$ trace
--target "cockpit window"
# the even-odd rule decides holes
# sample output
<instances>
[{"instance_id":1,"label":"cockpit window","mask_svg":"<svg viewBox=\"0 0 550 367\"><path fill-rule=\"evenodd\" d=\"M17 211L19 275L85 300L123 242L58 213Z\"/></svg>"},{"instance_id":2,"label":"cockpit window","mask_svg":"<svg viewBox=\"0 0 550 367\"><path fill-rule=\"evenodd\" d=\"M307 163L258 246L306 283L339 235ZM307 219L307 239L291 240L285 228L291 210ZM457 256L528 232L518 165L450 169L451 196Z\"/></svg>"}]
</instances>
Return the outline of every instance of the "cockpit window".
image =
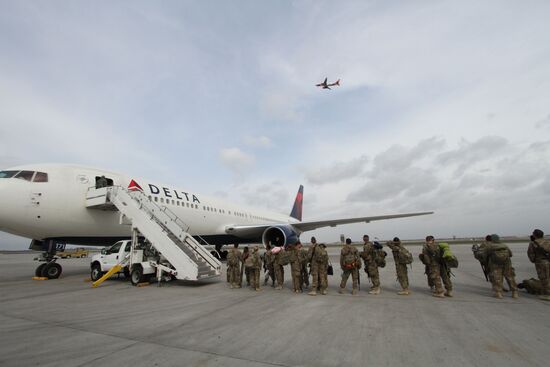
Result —
<instances>
[{"instance_id":1,"label":"cockpit window","mask_svg":"<svg viewBox=\"0 0 550 367\"><path fill-rule=\"evenodd\" d=\"M0 171L0 178L11 178L20 171Z\"/></svg>"},{"instance_id":2,"label":"cockpit window","mask_svg":"<svg viewBox=\"0 0 550 367\"><path fill-rule=\"evenodd\" d=\"M34 177L33 182L48 182L48 174L43 172L36 172L36 174Z\"/></svg>"},{"instance_id":3,"label":"cockpit window","mask_svg":"<svg viewBox=\"0 0 550 367\"><path fill-rule=\"evenodd\" d=\"M34 171L20 171L19 173L14 176L14 178L22 179L30 182L34 174Z\"/></svg>"}]
</instances>

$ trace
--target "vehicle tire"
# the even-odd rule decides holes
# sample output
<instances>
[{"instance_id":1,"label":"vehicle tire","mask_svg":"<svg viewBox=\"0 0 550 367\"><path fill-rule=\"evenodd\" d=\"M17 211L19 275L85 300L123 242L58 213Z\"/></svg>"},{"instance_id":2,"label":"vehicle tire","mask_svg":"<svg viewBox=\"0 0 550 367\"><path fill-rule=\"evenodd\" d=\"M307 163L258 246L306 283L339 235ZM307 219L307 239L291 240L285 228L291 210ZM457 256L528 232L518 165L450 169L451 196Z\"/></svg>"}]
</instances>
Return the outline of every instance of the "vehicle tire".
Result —
<instances>
[{"instance_id":1,"label":"vehicle tire","mask_svg":"<svg viewBox=\"0 0 550 367\"><path fill-rule=\"evenodd\" d=\"M67 255L66 257L67 259L71 258L71 255Z\"/></svg>"},{"instance_id":2,"label":"vehicle tire","mask_svg":"<svg viewBox=\"0 0 550 367\"><path fill-rule=\"evenodd\" d=\"M91 271L90 276L92 281L96 281L100 279L103 275L104 274L101 270L101 268L100 264L96 263L93 263L91 267Z\"/></svg>"},{"instance_id":3,"label":"vehicle tire","mask_svg":"<svg viewBox=\"0 0 550 367\"><path fill-rule=\"evenodd\" d=\"M56 263L52 262L47 264L46 265L42 271L42 277L46 277L49 279L58 279L62 272L62 266Z\"/></svg>"},{"instance_id":4,"label":"vehicle tire","mask_svg":"<svg viewBox=\"0 0 550 367\"><path fill-rule=\"evenodd\" d=\"M81 258L85 258L88 256L86 254L82 254L81 257Z\"/></svg>"},{"instance_id":5,"label":"vehicle tire","mask_svg":"<svg viewBox=\"0 0 550 367\"><path fill-rule=\"evenodd\" d=\"M140 267L142 266L137 266L133 268L130 275L130 279L131 283L135 286L139 284L140 283L144 282L145 278L144 280L143 269Z\"/></svg>"},{"instance_id":6,"label":"vehicle tire","mask_svg":"<svg viewBox=\"0 0 550 367\"><path fill-rule=\"evenodd\" d=\"M42 273L44 268L47 264L48 263L42 263L36 268L35 272L35 276L38 277L42 277Z\"/></svg>"}]
</instances>

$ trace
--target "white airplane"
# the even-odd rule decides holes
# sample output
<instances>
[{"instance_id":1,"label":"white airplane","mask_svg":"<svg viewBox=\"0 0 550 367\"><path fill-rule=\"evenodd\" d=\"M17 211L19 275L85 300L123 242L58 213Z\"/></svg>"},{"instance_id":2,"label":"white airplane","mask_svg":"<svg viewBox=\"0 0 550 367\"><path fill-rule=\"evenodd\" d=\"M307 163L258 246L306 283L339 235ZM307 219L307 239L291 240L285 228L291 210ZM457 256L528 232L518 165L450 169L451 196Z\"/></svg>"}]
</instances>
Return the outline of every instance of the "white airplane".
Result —
<instances>
[{"instance_id":1,"label":"white airplane","mask_svg":"<svg viewBox=\"0 0 550 367\"><path fill-rule=\"evenodd\" d=\"M31 249L47 251L50 260L55 254L57 244L72 244L92 246L105 246L120 240L130 238L131 232L128 225L120 224L120 214L116 211L94 210L86 207L86 196L90 187L94 188L103 175L109 186L119 186L135 190L141 190L157 205L167 207L189 226L189 234L213 245L219 250L223 244L263 243L284 246L296 243L301 233L319 228L344 224L425 215L434 212L423 212L316 221L302 221L303 185L299 188L291 214L287 215L241 206L216 198L168 185L105 170L66 164L35 164L15 167L0 171L0 230L32 239Z\"/></svg>"}]
</instances>

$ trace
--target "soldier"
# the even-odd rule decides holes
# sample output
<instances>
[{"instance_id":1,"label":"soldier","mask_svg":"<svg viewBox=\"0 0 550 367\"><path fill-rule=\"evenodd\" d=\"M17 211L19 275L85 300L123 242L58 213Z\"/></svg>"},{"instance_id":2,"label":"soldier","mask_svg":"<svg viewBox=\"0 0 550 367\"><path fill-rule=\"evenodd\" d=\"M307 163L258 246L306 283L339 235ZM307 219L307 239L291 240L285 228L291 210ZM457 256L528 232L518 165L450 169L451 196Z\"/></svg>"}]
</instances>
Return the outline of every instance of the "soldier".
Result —
<instances>
[{"instance_id":1,"label":"soldier","mask_svg":"<svg viewBox=\"0 0 550 367\"><path fill-rule=\"evenodd\" d=\"M240 266L242 258L242 254L238 249L239 244L234 244L234 248L230 249L228 253L227 260L227 265L229 270L230 282L230 289L237 288L241 288L241 273Z\"/></svg>"},{"instance_id":2,"label":"soldier","mask_svg":"<svg viewBox=\"0 0 550 367\"><path fill-rule=\"evenodd\" d=\"M251 269L250 274L252 289L256 291L260 291L260 276L261 264L261 260L259 252L259 246L257 245L255 246L254 246L252 254L250 256L252 259L252 265L253 265Z\"/></svg>"},{"instance_id":3,"label":"soldier","mask_svg":"<svg viewBox=\"0 0 550 367\"><path fill-rule=\"evenodd\" d=\"M511 262L512 253L507 245L500 242L500 237L496 234L492 234L485 243L483 249L480 245L478 252L478 257L486 263L486 268L490 274L489 278L496 298L502 299L503 285L503 277L505 278L512 292L512 298L518 298L517 286L515 280L515 272Z\"/></svg>"},{"instance_id":4,"label":"soldier","mask_svg":"<svg viewBox=\"0 0 550 367\"><path fill-rule=\"evenodd\" d=\"M441 250L438 244L435 243L434 237L430 235L426 237L426 242L423 247L422 254L428 268L428 272L434 286L434 290L432 294L435 297L441 298L448 297L452 297L452 285L450 281L450 274L448 269L444 263L442 257ZM443 290L442 279L445 283L446 291Z\"/></svg>"},{"instance_id":5,"label":"soldier","mask_svg":"<svg viewBox=\"0 0 550 367\"><path fill-rule=\"evenodd\" d=\"M298 245L299 253L301 268L301 290L309 288L309 276L307 267L308 263L308 250L304 248L302 244L300 242Z\"/></svg>"},{"instance_id":6,"label":"soldier","mask_svg":"<svg viewBox=\"0 0 550 367\"><path fill-rule=\"evenodd\" d=\"M376 251L377 251L373 245L369 240L369 236L364 234L363 239L364 242L363 251L361 254L365 264L365 269L371 281L372 285L369 294L373 294L376 295L380 294L380 279L379 275L378 266L376 262Z\"/></svg>"},{"instance_id":7,"label":"soldier","mask_svg":"<svg viewBox=\"0 0 550 367\"><path fill-rule=\"evenodd\" d=\"M342 271L342 278L339 291L340 294L343 294L345 289L347 280L351 274L352 277L352 294L357 295L359 271L361 267L361 262L360 257L358 251L355 247L351 245L352 242L350 238L346 238L346 242L341 251L340 260L340 264Z\"/></svg>"},{"instance_id":8,"label":"soldier","mask_svg":"<svg viewBox=\"0 0 550 367\"><path fill-rule=\"evenodd\" d=\"M311 237L311 245L308 250L307 261L310 265L310 273L312 277L311 287L310 290L309 295L316 295L320 287L321 283L319 269L319 265L317 261L317 253L319 250L319 246L316 241L316 237Z\"/></svg>"},{"instance_id":9,"label":"soldier","mask_svg":"<svg viewBox=\"0 0 550 367\"><path fill-rule=\"evenodd\" d=\"M394 237L393 241L387 241L388 248L389 246L392 251L393 257L395 262L397 277L400 284L403 290L397 292L398 295L410 295L407 265L412 263L412 256L409 251L405 249L398 237Z\"/></svg>"},{"instance_id":10,"label":"soldier","mask_svg":"<svg viewBox=\"0 0 550 367\"><path fill-rule=\"evenodd\" d=\"M534 263L541 285L541 294L539 297L541 300L550 301L550 241L544 239L544 235L543 231L539 229L534 229L528 249L528 256L530 261Z\"/></svg>"},{"instance_id":11,"label":"soldier","mask_svg":"<svg viewBox=\"0 0 550 367\"><path fill-rule=\"evenodd\" d=\"M318 275L319 289L322 295L327 295L328 278L327 269L328 271L329 261L328 254L326 250L326 244L321 244L317 246L317 247L312 260L315 264L316 271ZM314 283L311 290L308 294L313 296L317 295L317 287Z\"/></svg>"},{"instance_id":12,"label":"soldier","mask_svg":"<svg viewBox=\"0 0 550 367\"><path fill-rule=\"evenodd\" d=\"M245 264L250 254L249 252L249 248L247 246L243 248L242 258L241 271L241 279L240 281L242 286L243 277L246 277L246 280L247 286L250 286L250 270L246 268Z\"/></svg>"},{"instance_id":13,"label":"soldier","mask_svg":"<svg viewBox=\"0 0 550 367\"><path fill-rule=\"evenodd\" d=\"M295 293L302 293L301 282L301 270L300 255L300 251L298 247L301 244L298 241L296 244L290 247L289 257L290 257L291 272L293 284L293 289Z\"/></svg>"},{"instance_id":14,"label":"soldier","mask_svg":"<svg viewBox=\"0 0 550 367\"><path fill-rule=\"evenodd\" d=\"M269 279L271 278L271 283L272 283L271 287L275 287L275 276L274 272L273 261L274 256L271 251L271 247L268 243L268 245L266 245L266 251L264 254L263 265L265 274L264 285L264 286L268 284Z\"/></svg>"},{"instance_id":15,"label":"soldier","mask_svg":"<svg viewBox=\"0 0 550 367\"><path fill-rule=\"evenodd\" d=\"M517 285L519 289L524 289L530 294L537 295L541 295L542 293L542 288L540 280L534 278L530 278L525 280Z\"/></svg>"},{"instance_id":16,"label":"soldier","mask_svg":"<svg viewBox=\"0 0 550 367\"><path fill-rule=\"evenodd\" d=\"M101 188L107 187L108 186L108 182L105 176L103 175L97 179L96 180L96 189Z\"/></svg>"},{"instance_id":17,"label":"soldier","mask_svg":"<svg viewBox=\"0 0 550 367\"><path fill-rule=\"evenodd\" d=\"M277 290L281 290L283 289L284 279L284 271L283 260L284 252L285 250L279 246L278 250L279 249L275 254L273 259L273 263L276 281L278 285L274 288Z\"/></svg>"},{"instance_id":18,"label":"soldier","mask_svg":"<svg viewBox=\"0 0 550 367\"><path fill-rule=\"evenodd\" d=\"M492 273L488 259L486 255L486 248L491 242L491 235L487 235L484 242L479 245L472 245L472 249L475 258L479 261L485 276L487 280L493 284Z\"/></svg>"}]
</instances>

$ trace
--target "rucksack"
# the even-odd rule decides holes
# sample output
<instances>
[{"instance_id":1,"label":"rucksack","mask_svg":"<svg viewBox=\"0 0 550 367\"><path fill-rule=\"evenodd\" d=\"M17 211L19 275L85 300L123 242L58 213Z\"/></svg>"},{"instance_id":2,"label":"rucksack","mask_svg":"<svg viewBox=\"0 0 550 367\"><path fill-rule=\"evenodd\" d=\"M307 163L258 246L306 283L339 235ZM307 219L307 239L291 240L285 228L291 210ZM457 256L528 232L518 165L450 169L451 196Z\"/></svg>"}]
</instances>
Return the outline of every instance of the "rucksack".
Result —
<instances>
[{"instance_id":1,"label":"rucksack","mask_svg":"<svg viewBox=\"0 0 550 367\"><path fill-rule=\"evenodd\" d=\"M316 261L318 264L322 264L328 262L328 254L325 248L321 247L320 247L316 249Z\"/></svg>"},{"instance_id":2,"label":"rucksack","mask_svg":"<svg viewBox=\"0 0 550 367\"><path fill-rule=\"evenodd\" d=\"M413 258L411 253L405 248L403 247L399 247L399 250L397 256L398 263L403 264L410 264L413 262Z\"/></svg>"},{"instance_id":3,"label":"rucksack","mask_svg":"<svg viewBox=\"0 0 550 367\"><path fill-rule=\"evenodd\" d=\"M510 259L510 255L508 249L500 249L493 252L492 251L491 257L491 261L496 264L499 265L505 265L508 261Z\"/></svg>"},{"instance_id":4,"label":"rucksack","mask_svg":"<svg viewBox=\"0 0 550 367\"><path fill-rule=\"evenodd\" d=\"M375 262L377 267L379 267L383 268L386 266L386 262L385 257L386 259L387 254L386 252L380 249L376 249L375 251L374 249L374 262Z\"/></svg>"},{"instance_id":5,"label":"rucksack","mask_svg":"<svg viewBox=\"0 0 550 367\"><path fill-rule=\"evenodd\" d=\"M288 251L280 251L279 254L278 264L284 266L289 264L290 262L290 255Z\"/></svg>"},{"instance_id":6,"label":"rucksack","mask_svg":"<svg viewBox=\"0 0 550 367\"><path fill-rule=\"evenodd\" d=\"M233 251L229 251L228 255L227 256L227 262L228 266L232 267L236 267L238 264L238 259L236 253Z\"/></svg>"},{"instance_id":7,"label":"rucksack","mask_svg":"<svg viewBox=\"0 0 550 367\"><path fill-rule=\"evenodd\" d=\"M350 251L349 251L343 255L343 268L349 270L357 268L357 259L354 253Z\"/></svg>"},{"instance_id":8,"label":"rucksack","mask_svg":"<svg viewBox=\"0 0 550 367\"><path fill-rule=\"evenodd\" d=\"M458 260L455 255L451 252L450 247L448 243L440 243L439 246L442 253L442 258L448 268L457 268L458 266Z\"/></svg>"},{"instance_id":9,"label":"rucksack","mask_svg":"<svg viewBox=\"0 0 550 367\"><path fill-rule=\"evenodd\" d=\"M244 264L246 269L254 268L254 258L250 253L245 260Z\"/></svg>"}]
</instances>

